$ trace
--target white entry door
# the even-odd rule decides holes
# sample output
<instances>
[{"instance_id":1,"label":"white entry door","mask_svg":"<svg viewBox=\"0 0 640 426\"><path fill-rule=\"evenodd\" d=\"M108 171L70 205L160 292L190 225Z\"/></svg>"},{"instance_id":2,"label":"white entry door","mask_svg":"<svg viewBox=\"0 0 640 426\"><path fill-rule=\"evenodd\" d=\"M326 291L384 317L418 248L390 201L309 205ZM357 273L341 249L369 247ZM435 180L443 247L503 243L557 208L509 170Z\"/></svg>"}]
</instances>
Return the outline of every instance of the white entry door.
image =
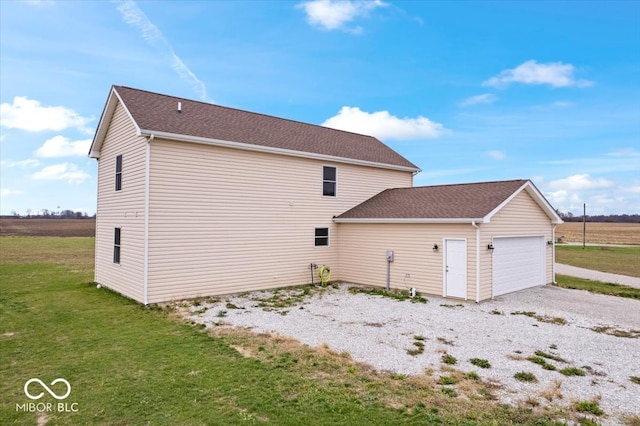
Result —
<instances>
[{"instance_id":1,"label":"white entry door","mask_svg":"<svg viewBox=\"0 0 640 426\"><path fill-rule=\"evenodd\" d=\"M444 250L444 294L448 297L462 298L466 299L467 293L467 255L466 240L458 239L445 239Z\"/></svg>"}]
</instances>

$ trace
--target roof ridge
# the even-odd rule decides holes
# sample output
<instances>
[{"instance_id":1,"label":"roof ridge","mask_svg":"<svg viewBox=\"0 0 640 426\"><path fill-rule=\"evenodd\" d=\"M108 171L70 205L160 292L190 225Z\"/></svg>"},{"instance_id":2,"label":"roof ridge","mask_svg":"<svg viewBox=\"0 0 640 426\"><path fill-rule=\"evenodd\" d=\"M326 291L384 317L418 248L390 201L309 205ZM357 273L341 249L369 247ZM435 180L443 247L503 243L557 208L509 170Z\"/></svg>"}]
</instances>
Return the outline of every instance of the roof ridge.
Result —
<instances>
[{"instance_id":1,"label":"roof ridge","mask_svg":"<svg viewBox=\"0 0 640 426\"><path fill-rule=\"evenodd\" d=\"M113 85L112 88L122 88L150 94L172 98L183 101L193 102L209 106L221 108L266 117L273 119L291 122L308 126L316 127L333 131L351 134L371 138L380 141L379 139L374 136L350 131L337 129L316 124L305 122L299 120L262 113L239 108L226 106L214 103L198 100L155 92L147 90L118 85Z\"/></svg>"},{"instance_id":2,"label":"roof ridge","mask_svg":"<svg viewBox=\"0 0 640 426\"><path fill-rule=\"evenodd\" d=\"M458 183L450 184L428 185L415 186L404 188L393 188L396 189L424 188L450 187L457 186L466 186L484 184L506 183L511 182L526 182L531 180L529 179L510 179L506 180L485 181L475 182Z\"/></svg>"}]
</instances>

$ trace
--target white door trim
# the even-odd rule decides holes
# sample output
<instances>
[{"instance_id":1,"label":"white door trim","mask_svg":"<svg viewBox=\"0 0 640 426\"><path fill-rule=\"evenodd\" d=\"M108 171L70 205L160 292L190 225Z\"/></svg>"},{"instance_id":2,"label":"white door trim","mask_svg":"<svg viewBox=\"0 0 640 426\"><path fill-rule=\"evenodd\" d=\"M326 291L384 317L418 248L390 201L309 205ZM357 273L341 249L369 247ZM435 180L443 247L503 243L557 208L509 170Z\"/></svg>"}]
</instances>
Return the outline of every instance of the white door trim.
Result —
<instances>
[{"instance_id":1,"label":"white door trim","mask_svg":"<svg viewBox=\"0 0 640 426\"><path fill-rule=\"evenodd\" d=\"M468 282L467 259L467 238L443 238L443 297L450 297L463 298L467 301L467 286ZM453 287L453 281L451 286L449 285L448 262L448 255L449 247L448 242L454 242L452 241L462 242L464 247L461 254L463 255L464 259L461 266L462 268L463 283L457 283L458 285L463 284L464 294L457 293L456 290L462 291L462 289ZM448 291L453 290L455 291Z\"/></svg>"}]
</instances>

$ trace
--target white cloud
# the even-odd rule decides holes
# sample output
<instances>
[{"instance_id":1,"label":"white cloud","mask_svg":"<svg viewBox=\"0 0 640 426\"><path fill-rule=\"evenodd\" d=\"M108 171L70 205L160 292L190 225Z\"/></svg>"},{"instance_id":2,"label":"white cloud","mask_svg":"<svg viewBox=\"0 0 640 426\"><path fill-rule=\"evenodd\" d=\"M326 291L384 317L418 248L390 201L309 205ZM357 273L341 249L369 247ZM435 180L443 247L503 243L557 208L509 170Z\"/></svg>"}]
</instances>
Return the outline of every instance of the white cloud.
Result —
<instances>
[{"instance_id":1,"label":"white cloud","mask_svg":"<svg viewBox=\"0 0 640 426\"><path fill-rule=\"evenodd\" d=\"M71 141L66 137L58 135L46 141L41 147L36 150L35 154L39 157L51 158L52 157L81 156L86 156L89 150L92 140L88 139L75 141Z\"/></svg>"},{"instance_id":2,"label":"white cloud","mask_svg":"<svg viewBox=\"0 0 640 426\"><path fill-rule=\"evenodd\" d=\"M344 29L344 25L360 17L366 16L371 11L380 7L385 7L388 5L380 0L373 0L369 1L361 0L310 0L299 4L295 7L303 9L307 16L307 21L310 25L318 27L324 30L329 30ZM356 27L349 30L352 32L358 33L362 31L362 27Z\"/></svg>"},{"instance_id":3,"label":"white cloud","mask_svg":"<svg viewBox=\"0 0 640 426\"><path fill-rule=\"evenodd\" d=\"M489 157L495 160L502 160L506 158L506 154L504 152L496 150L491 150L486 153Z\"/></svg>"},{"instance_id":4,"label":"white cloud","mask_svg":"<svg viewBox=\"0 0 640 426\"><path fill-rule=\"evenodd\" d=\"M80 114L68 108L61 106L42 106L39 101L30 99L22 96L15 96L12 104L4 103L0 104L0 126L8 128L13 128L33 132L48 130L59 131L69 128L75 128L88 133L93 133L92 129L86 127L87 123L93 120L93 118L82 117Z\"/></svg>"},{"instance_id":5,"label":"white cloud","mask_svg":"<svg viewBox=\"0 0 640 426\"><path fill-rule=\"evenodd\" d=\"M117 9L120 13L125 23L134 27L140 31L142 37L146 42L155 47L165 56L168 61L170 66L178 75L183 80L190 84L193 90L197 93L201 100L208 100L207 95L206 86L184 63L176 54L172 47L163 34L148 18L144 12L139 8L135 1L131 0L119 1Z\"/></svg>"},{"instance_id":6,"label":"white cloud","mask_svg":"<svg viewBox=\"0 0 640 426\"><path fill-rule=\"evenodd\" d=\"M40 165L41 165L40 161L33 159L26 159L28 160L14 161L10 161L2 160L1 159L0 164L3 168L24 167L22 168L31 167L36 167Z\"/></svg>"},{"instance_id":7,"label":"white cloud","mask_svg":"<svg viewBox=\"0 0 640 426\"><path fill-rule=\"evenodd\" d=\"M545 194L546 198L550 201L550 203L556 207L560 205L566 205L574 207L581 204L581 198L575 193L571 193L566 190L556 190L558 191L549 192Z\"/></svg>"},{"instance_id":8,"label":"white cloud","mask_svg":"<svg viewBox=\"0 0 640 426\"><path fill-rule=\"evenodd\" d=\"M425 117L421 116L414 118L399 118L390 114L388 111L381 111L370 113L361 110L357 107L353 107L343 106L338 114L326 120L322 125L326 127L374 136L383 140L387 139L398 140L412 140L438 137L447 131L442 124L434 122Z\"/></svg>"},{"instance_id":9,"label":"white cloud","mask_svg":"<svg viewBox=\"0 0 640 426\"><path fill-rule=\"evenodd\" d=\"M547 84L553 87L567 87L571 86L582 87L587 87L593 85L593 82L586 80L575 80L573 76L575 68L573 65L560 62L556 62L544 64L539 64L534 60L530 60L516 67L516 68L504 70L499 74L483 82L482 86L505 87L512 83L535 84L533 85Z\"/></svg>"},{"instance_id":10,"label":"white cloud","mask_svg":"<svg viewBox=\"0 0 640 426\"><path fill-rule=\"evenodd\" d=\"M498 99L495 95L486 93L474 96L465 99L458 104L464 107L479 104L490 104L494 102Z\"/></svg>"},{"instance_id":11,"label":"white cloud","mask_svg":"<svg viewBox=\"0 0 640 426\"><path fill-rule=\"evenodd\" d=\"M0 190L0 196L4 197L9 196L16 195L20 195L24 192L20 190L14 190L6 188L4 188Z\"/></svg>"},{"instance_id":12,"label":"white cloud","mask_svg":"<svg viewBox=\"0 0 640 426\"><path fill-rule=\"evenodd\" d=\"M609 188L613 186L613 182L604 178L598 179L591 178L589 174L577 174L579 175L574 175L561 179L556 180L549 182L549 186L551 189L576 191L583 190L588 190Z\"/></svg>"},{"instance_id":13,"label":"white cloud","mask_svg":"<svg viewBox=\"0 0 640 426\"><path fill-rule=\"evenodd\" d=\"M67 163L63 163L45 167L32 175L32 179L43 180L64 180L69 183L78 184L83 182L91 176L78 168L75 164Z\"/></svg>"}]
</instances>

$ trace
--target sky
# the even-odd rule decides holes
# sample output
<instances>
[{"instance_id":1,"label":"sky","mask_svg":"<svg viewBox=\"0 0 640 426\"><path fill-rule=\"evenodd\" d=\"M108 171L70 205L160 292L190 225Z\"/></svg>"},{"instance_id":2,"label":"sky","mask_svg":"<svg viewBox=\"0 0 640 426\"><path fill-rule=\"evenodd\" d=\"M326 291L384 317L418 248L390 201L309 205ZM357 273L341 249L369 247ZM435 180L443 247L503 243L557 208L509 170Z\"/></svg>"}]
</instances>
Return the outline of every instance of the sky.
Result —
<instances>
[{"instance_id":1,"label":"sky","mask_svg":"<svg viewBox=\"0 0 640 426\"><path fill-rule=\"evenodd\" d=\"M530 178L556 209L580 215L585 202L588 214L640 214L640 1L346 1L324 0L284 1L2 1L0 8L0 214L69 210L96 213L97 162L87 155L111 86L122 85L375 136L422 169L414 179L415 186Z\"/></svg>"}]
</instances>

